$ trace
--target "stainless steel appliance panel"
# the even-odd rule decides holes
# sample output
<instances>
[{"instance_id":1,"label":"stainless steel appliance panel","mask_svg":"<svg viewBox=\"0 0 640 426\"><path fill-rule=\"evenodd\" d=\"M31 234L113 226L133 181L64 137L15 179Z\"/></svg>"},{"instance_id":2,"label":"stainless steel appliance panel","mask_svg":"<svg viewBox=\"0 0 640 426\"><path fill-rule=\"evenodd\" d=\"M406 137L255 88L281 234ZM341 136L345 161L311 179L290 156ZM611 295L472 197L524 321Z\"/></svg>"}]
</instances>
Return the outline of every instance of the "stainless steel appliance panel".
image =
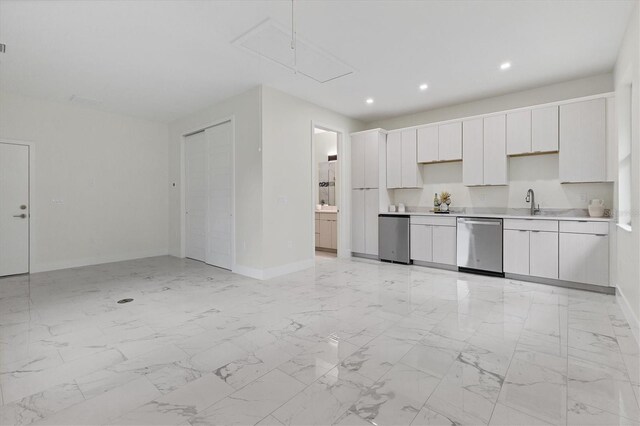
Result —
<instances>
[{"instance_id":1,"label":"stainless steel appliance panel","mask_svg":"<svg viewBox=\"0 0 640 426\"><path fill-rule=\"evenodd\" d=\"M491 272L496 273L503 273L503 224L502 219L484 218L457 218L457 266L459 267Z\"/></svg>"},{"instance_id":2,"label":"stainless steel appliance panel","mask_svg":"<svg viewBox=\"0 0 640 426\"><path fill-rule=\"evenodd\" d=\"M378 218L379 234L379 254L380 260L384 260L389 261L408 264L410 263L410 254L409 250L410 244L409 228L410 218L408 215L396 215L380 214Z\"/></svg>"}]
</instances>

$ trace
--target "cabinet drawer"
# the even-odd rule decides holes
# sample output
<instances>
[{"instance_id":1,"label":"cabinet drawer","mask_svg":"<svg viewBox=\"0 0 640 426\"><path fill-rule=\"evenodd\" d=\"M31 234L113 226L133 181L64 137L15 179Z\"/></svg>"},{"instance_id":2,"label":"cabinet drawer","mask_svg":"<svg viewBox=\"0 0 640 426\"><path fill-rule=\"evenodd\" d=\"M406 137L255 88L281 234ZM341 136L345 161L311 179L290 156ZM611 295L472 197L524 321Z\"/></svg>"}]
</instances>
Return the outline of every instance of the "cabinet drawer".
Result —
<instances>
[{"instance_id":1,"label":"cabinet drawer","mask_svg":"<svg viewBox=\"0 0 640 426\"><path fill-rule=\"evenodd\" d=\"M558 232L558 221L550 220L521 219L520 219L504 219L503 226L504 229L521 230L537 231Z\"/></svg>"},{"instance_id":2,"label":"cabinet drawer","mask_svg":"<svg viewBox=\"0 0 640 426\"><path fill-rule=\"evenodd\" d=\"M568 233L591 234L608 235L609 231L609 222L604 222L590 221L584 220L586 221L560 221L560 232Z\"/></svg>"},{"instance_id":3,"label":"cabinet drawer","mask_svg":"<svg viewBox=\"0 0 640 426\"><path fill-rule=\"evenodd\" d=\"M456 217L445 217L423 216L410 216L410 224L423 225L445 226L449 226L456 227Z\"/></svg>"},{"instance_id":4,"label":"cabinet drawer","mask_svg":"<svg viewBox=\"0 0 640 426\"><path fill-rule=\"evenodd\" d=\"M334 213L316 213L316 218L317 220L332 221L336 221L336 214Z\"/></svg>"}]
</instances>

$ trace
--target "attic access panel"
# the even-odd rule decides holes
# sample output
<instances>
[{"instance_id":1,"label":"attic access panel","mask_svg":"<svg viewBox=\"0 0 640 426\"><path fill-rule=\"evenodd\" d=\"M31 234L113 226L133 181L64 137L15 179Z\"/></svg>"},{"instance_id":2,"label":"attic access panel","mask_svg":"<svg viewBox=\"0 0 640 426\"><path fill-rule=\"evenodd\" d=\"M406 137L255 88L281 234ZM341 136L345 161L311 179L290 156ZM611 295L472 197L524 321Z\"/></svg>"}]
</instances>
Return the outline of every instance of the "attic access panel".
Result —
<instances>
[{"instance_id":1,"label":"attic access panel","mask_svg":"<svg viewBox=\"0 0 640 426\"><path fill-rule=\"evenodd\" d=\"M267 19L232 42L236 46L253 54L276 63L290 70L304 75L320 83L325 83L354 73L354 69L305 40L296 35L296 50L291 49L291 32L271 19Z\"/></svg>"}]
</instances>

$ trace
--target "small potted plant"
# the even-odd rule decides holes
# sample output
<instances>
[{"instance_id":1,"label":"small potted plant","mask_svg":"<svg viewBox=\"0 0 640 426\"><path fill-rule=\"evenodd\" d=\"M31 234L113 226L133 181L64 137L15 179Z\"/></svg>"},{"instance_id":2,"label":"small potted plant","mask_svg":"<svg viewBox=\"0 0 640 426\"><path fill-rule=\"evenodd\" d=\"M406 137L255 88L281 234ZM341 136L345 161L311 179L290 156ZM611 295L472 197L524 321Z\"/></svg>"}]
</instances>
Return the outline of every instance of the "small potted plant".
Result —
<instances>
[{"instance_id":1,"label":"small potted plant","mask_svg":"<svg viewBox=\"0 0 640 426\"><path fill-rule=\"evenodd\" d=\"M440 211L444 212L448 212L449 210L449 206L451 203L451 195L450 193L446 191L442 191L440 195Z\"/></svg>"}]
</instances>

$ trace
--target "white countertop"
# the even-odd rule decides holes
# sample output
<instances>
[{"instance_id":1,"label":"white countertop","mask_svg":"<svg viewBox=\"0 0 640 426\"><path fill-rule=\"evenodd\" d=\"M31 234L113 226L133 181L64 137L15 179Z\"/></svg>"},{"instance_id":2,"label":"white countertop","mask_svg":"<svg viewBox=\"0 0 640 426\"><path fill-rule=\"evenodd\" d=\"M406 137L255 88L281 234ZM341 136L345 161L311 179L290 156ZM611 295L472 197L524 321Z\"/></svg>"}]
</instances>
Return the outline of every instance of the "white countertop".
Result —
<instances>
[{"instance_id":1,"label":"white countertop","mask_svg":"<svg viewBox=\"0 0 640 426\"><path fill-rule=\"evenodd\" d=\"M609 222L614 219L610 217L597 217L581 216L569 213L566 215L561 214L553 215L537 215L533 216L524 214L496 213L485 213L461 211L456 211L454 210L447 214L430 212L422 212L410 211L402 213L398 212L381 212L380 214L398 215L421 216L455 217L469 217L492 218L515 219L555 220L580 221L592 221Z\"/></svg>"},{"instance_id":2,"label":"white countertop","mask_svg":"<svg viewBox=\"0 0 640 426\"><path fill-rule=\"evenodd\" d=\"M315 210L315 213L322 213L337 214L337 211L335 210Z\"/></svg>"}]
</instances>

